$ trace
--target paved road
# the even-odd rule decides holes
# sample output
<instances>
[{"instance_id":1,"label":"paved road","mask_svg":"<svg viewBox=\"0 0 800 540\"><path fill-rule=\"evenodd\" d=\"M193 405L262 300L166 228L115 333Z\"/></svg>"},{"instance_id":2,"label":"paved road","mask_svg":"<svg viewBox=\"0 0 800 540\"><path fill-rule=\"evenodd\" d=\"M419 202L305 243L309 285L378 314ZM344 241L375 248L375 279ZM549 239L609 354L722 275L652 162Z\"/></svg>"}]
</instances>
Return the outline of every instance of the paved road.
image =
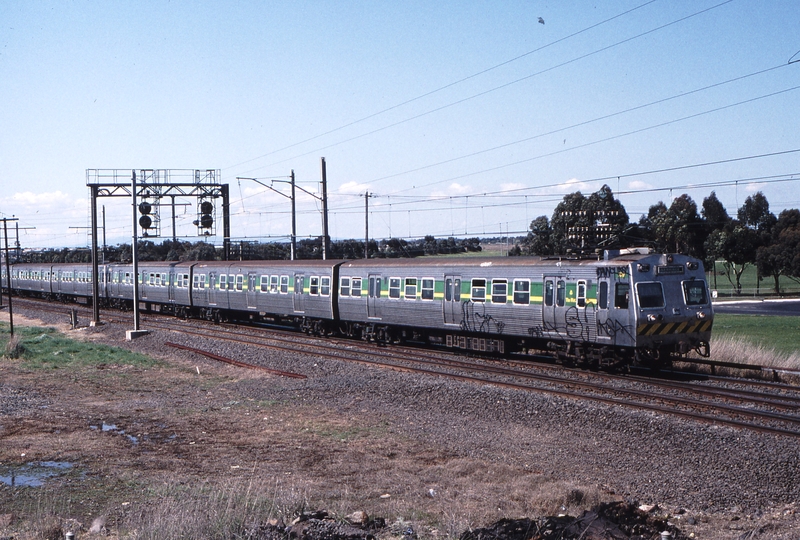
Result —
<instances>
[{"instance_id":1,"label":"paved road","mask_svg":"<svg viewBox=\"0 0 800 540\"><path fill-rule=\"evenodd\" d=\"M791 299L793 300L767 300L763 301L759 300L737 301L720 301L714 303L714 313L765 315L800 316L800 300Z\"/></svg>"}]
</instances>

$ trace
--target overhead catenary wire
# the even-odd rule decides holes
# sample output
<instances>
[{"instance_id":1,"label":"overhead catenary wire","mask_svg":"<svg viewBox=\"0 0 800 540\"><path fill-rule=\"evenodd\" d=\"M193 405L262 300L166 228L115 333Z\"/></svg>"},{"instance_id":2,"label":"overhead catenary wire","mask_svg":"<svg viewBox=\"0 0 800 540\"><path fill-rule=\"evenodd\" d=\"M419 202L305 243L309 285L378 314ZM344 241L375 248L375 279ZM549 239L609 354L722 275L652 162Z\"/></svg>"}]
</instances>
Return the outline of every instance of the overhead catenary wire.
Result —
<instances>
[{"instance_id":1,"label":"overhead catenary wire","mask_svg":"<svg viewBox=\"0 0 800 540\"><path fill-rule=\"evenodd\" d=\"M408 99L329 130L283 147L229 166L225 169L234 168L298 146L337 132L352 126L425 98L495 70L562 42L577 36L629 14L657 1L658 0L650 0L639 5L568 35L489 67Z\"/></svg>"},{"instance_id":2,"label":"overhead catenary wire","mask_svg":"<svg viewBox=\"0 0 800 540\"><path fill-rule=\"evenodd\" d=\"M244 174L280 164L360 139L435 113L489 94L585 59L630 42L644 37L718 8L732 2L734 0L726 0L713 6L706 8L643 32L608 45L558 64L503 84L406 118L361 134L323 146L262 166L251 169L239 174Z\"/></svg>"},{"instance_id":3,"label":"overhead catenary wire","mask_svg":"<svg viewBox=\"0 0 800 540\"><path fill-rule=\"evenodd\" d=\"M715 88L752 77L768 73L787 66L789 64L779 64L779 65L764 69L692 90L680 93L660 99L611 113L546 132L516 140L506 143L426 165L376 178L369 182L377 182L417 172L446 164L452 163L494 151L559 133L576 128L581 127L667 102Z\"/></svg>"},{"instance_id":4,"label":"overhead catenary wire","mask_svg":"<svg viewBox=\"0 0 800 540\"><path fill-rule=\"evenodd\" d=\"M433 186L498 170L569 152L641 133L707 115L783 94L800 89L800 85L785 89L700 112L619 134L558 150L476 171L446 178L411 188L394 192L395 195L416 189Z\"/></svg>"}]
</instances>

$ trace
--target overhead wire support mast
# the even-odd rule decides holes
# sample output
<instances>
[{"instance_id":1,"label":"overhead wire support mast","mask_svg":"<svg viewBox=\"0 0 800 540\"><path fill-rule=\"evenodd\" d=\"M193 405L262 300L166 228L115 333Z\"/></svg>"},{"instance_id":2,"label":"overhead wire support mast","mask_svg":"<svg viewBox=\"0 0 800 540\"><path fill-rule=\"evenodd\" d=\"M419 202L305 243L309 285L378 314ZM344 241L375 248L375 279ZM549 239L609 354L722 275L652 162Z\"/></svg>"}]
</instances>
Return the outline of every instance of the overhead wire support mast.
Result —
<instances>
[{"instance_id":1,"label":"overhead wire support mast","mask_svg":"<svg viewBox=\"0 0 800 540\"><path fill-rule=\"evenodd\" d=\"M277 179L269 179L270 183L278 182L279 183L290 183L291 187L291 195L287 195L273 187L255 178L245 177L237 177L237 181L248 180L255 182L264 187L282 196L290 199L291 203L291 231L290 254L290 260L295 260L296 256L296 201L295 190L298 189L316 198L317 196L301 187L296 186L294 170L292 170L289 181Z\"/></svg>"},{"instance_id":2,"label":"overhead wire support mast","mask_svg":"<svg viewBox=\"0 0 800 540\"><path fill-rule=\"evenodd\" d=\"M330 241L328 233L327 187L325 158L321 157L322 195L320 196L305 189L297 185L295 181L294 170L291 171L290 181L292 188L292 195L288 196L258 179L249 177L237 177L237 180L248 180L256 182L264 187L273 191L284 197L291 199L292 205L292 253L291 257L294 261L296 250L296 232L295 189L299 189L322 203L322 258L325 259L330 249ZM264 179L270 181L270 183L279 182L285 183L288 181L275 179Z\"/></svg>"}]
</instances>

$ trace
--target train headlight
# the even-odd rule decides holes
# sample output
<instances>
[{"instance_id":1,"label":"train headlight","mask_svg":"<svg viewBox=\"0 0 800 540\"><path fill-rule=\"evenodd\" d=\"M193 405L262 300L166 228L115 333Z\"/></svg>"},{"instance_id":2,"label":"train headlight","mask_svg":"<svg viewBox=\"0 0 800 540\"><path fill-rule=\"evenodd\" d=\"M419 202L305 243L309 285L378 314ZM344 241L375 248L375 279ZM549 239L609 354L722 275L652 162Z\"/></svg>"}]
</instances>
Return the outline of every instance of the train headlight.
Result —
<instances>
[{"instance_id":1,"label":"train headlight","mask_svg":"<svg viewBox=\"0 0 800 540\"><path fill-rule=\"evenodd\" d=\"M698 311L696 315L698 319L702 319L701 320L706 318L706 316L705 312L700 311L699 313Z\"/></svg>"},{"instance_id":2,"label":"train headlight","mask_svg":"<svg viewBox=\"0 0 800 540\"><path fill-rule=\"evenodd\" d=\"M662 320L663 316L662 315L648 314L647 317L648 322L656 322Z\"/></svg>"}]
</instances>

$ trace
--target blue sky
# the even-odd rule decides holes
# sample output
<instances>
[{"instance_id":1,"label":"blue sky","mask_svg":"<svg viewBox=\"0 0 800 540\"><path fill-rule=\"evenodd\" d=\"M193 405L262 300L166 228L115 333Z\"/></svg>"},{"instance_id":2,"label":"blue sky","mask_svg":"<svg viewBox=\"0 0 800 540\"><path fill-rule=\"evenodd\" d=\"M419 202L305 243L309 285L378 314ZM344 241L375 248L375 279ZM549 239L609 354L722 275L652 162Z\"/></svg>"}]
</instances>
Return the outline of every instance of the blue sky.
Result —
<instances>
[{"instance_id":1,"label":"blue sky","mask_svg":"<svg viewBox=\"0 0 800 540\"><path fill-rule=\"evenodd\" d=\"M763 190L774 212L800 206L800 61L800 37L800 4L793 0L760 3L741 0L580 2L576 1L238 2L26 2L0 2L0 217L18 216L23 248L88 246L89 201L86 169L221 169L222 181L230 184L233 240L284 240L290 229L289 201L242 177L283 180L294 169L299 186L318 192L321 156L327 161L331 235L337 238L363 238L365 192L370 191L370 233L376 238L461 235L480 236L523 231L534 217L551 214L563 195L580 189L586 195L606 183L617 193L634 221L653 204L687 192L699 205L713 188L732 216L753 192ZM108 244L131 241L129 200L105 198ZM320 235L319 205L312 197L298 196L298 236ZM194 202L177 210L178 236L196 240ZM162 235L171 236L169 208L161 208Z\"/></svg>"}]
</instances>

